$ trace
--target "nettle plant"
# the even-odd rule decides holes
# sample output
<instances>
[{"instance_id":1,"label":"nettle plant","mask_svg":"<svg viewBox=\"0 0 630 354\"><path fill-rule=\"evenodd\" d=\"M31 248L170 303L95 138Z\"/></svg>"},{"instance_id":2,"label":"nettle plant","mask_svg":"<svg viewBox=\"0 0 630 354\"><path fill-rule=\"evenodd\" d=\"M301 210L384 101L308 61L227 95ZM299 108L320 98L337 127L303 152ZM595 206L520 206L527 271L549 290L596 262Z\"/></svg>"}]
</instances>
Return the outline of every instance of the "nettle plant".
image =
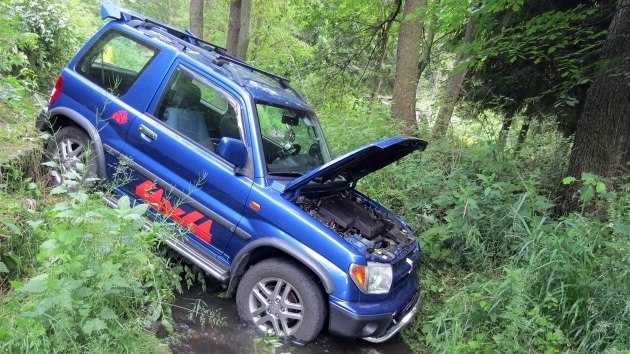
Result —
<instances>
[{"instance_id":1,"label":"nettle plant","mask_svg":"<svg viewBox=\"0 0 630 354\"><path fill-rule=\"evenodd\" d=\"M160 322L167 330L172 328L170 321L170 304L175 300L172 290L179 287L180 276L169 269L168 259L154 253L160 241L155 229L144 228L147 204L132 205L128 197L121 198L116 208L109 208L101 201L102 193L88 194L84 190L68 191L67 182L53 189L50 194L60 197L60 201L42 215L43 220L31 220L34 236L41 241L37 258L39 265L34 277L27 281L11 281L13 290L4 301L5 310L0 312L0 351L39 351L82 352L101 349L128 351L151 351L159 342L147 331L153 323ZM15 315L3 318L2 312Z\"/></svg>"}]
</instances>

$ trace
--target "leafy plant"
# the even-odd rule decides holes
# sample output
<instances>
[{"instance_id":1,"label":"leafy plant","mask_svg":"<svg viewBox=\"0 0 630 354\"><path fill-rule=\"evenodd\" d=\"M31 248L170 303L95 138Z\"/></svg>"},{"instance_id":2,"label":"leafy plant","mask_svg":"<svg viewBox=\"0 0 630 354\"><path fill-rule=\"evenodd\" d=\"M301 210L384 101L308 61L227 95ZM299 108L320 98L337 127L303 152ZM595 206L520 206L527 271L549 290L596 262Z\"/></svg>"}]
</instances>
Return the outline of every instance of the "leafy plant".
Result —
<instances>
[{"instance_id":1,"label":"leafy plant","mask_svg":"<svg viewBox=\"0 0 630 354\"><path fill-rule=\"evenodd\" d=\"M43 222L32 221L33 234L40 242L37 258L38 264L33 276L27 281L11 280L12 291L3 299L4 305L0 313L0 327L1 347L9 351L44 351L79 352L107 350L144 352L158 345L157 339L148 331L150 323L157 321L170 328L170 304L174 299L172 291L179 282L179 276L170 272L165 259L152 252L159 242L155 232L143 228L146 205L132 205L127 197L120 198L117 209L108 208L96 197L77 191L68 194L69 198L57 203L45 213Z\"/></svg>"}]
</instances>

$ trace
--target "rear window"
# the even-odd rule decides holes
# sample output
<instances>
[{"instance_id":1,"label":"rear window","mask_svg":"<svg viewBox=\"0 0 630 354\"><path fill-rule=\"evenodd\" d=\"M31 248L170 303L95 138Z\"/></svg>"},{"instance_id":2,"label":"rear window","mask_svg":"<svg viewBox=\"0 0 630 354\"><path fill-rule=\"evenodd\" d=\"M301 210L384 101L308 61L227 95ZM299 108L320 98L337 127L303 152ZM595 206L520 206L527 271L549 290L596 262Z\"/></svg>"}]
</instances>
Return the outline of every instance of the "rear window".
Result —
<instances>
[{"instance_id":1,"label":"rear window","mask_svg":"<svg viewBox=\"0 0 630 354\"><path fill-rule=\"evenodd\" d=\"M155 56L157 52L157 49L128 36L118 31L111 31L100 38L80 60L78 64L77 72L86 77L101 87L118 96L125 94L135 82L141 73Z\"/></svg>"}]
</instances>

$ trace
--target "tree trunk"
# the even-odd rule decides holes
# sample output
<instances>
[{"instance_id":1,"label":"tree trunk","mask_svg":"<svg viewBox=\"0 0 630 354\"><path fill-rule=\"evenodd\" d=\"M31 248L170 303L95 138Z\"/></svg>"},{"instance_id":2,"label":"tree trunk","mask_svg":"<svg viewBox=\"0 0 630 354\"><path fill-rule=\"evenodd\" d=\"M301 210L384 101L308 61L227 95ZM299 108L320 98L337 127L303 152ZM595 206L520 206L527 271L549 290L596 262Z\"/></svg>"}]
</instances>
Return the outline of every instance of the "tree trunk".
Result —
<instances>
[{"instance_id":1,"label":"tree trunk","mask_svg":"<svg viewBox=\"0 0 630 354\"><path fill-rule=\"evenodd\" d=\"M459 97L462 85L468 70L468 67L462 69L461 66L469 57L469 52L466 46L472 42L474 35L474 23L472 17L469 17L463 40L464 48L456 56L453 72L447 82L446 91L442 100L441 104L432 133L432 139L438 139L444 137L448 128L456 103Z\"/></svg>"},{"instance_id":2,"label":"tree trunk","mask_svg":"<svg viewBox=\"0 0 630 354\"><path fill-rule=\"evenodd\" d=\"M204 0L190 0L190 9L189 13L190 29L193 34L197 37L203 39L203 20Z\"/></svg>"},{"instance_id":3,"label":"tree trunk","mask_svg":"<svg viewBox=\"0 0 630 354\"><path fill-rule=\"evenodd\" d=\"M425 39L421 57L419 62L418 81L422 74L430 62L431 51L434 40L437 27L438 21L437 13L434 13L431 18L428 31ZM439 4L441 0L436 0L435 3Z\"/></svg>"},{"instance_id":4,"label":"tree trunk","mask_svg":"<svg viewBox=\"0 0 630 354\"><path fill-rule=\"evenodd\" d=\"M264 32L263 27L265 24L265 19L260 13L256 18L254 26L255 30L254 31L255 35L253 38L253 45L254 47L252 53L251 60L254 61L257 59L256 54L260 49L264 39L262 33Z\"/></svg>"},{"instance_id":5,"label":"tree trunk","mask_svg":"<svg viewBox=\"0 0 630 354\"><path fill-rule=\"evenodd\" d=\"M396 7L381 24L381 33L379 41L377 44L376 52L375 73L375 80L372 86L371 100L375 100L378 96L383 81L386 75L383 68L383 64L387 51L387 47L389 43L390 32L393 24L399 13L402 5L402 0L396 0Z\"/></svg>"},{"instance_id":6,"label":"tree trunk","mask_svg":"<svg viewBox=\"0 0 630 354\"><path fill-rule=\"evenodd\" d=\"M236 52L236 56L240 59L244 61L246 60L247 52L249 44L250 36L250 24L251 20L252 0L241 0L240 17L240 23L239 30L238 43Z\"/></svg>"},{"instance_id":7,"label":"tree trunk","mask_svg":"<svg viewBox=\"0 0 630 354\"><path fill-rule=\"evenodd\" d=\"M517 140L517 149L520 149L521 145L525 142L530 126L531 120L531 118L527 117L525 117L521 127L519 131L519 134Z\"/></svg>"},{"instance_id":8,"label":"tree trunk","mask_svg":"<svg viewBox=\"0 0 630 354\"><path fill-rule=\"evenodd\" d=\"M403 12L404 17L400 27L397 48L396 77L395 78L393 96L393 116L396 121L402 123L402 133L410 135L414 133L417 124L415 116L416 100L419 54L423 30L423 19L419 14L419 10L426 5L426 0L407 0L404 5Z\"/></svg>"},{"instance_id":9,"label":"tree trunk","mask_svg":"<svg viewBox=\"0 0 630 354\"><path fill-rule=\"evenodd\" d=\"M507 142L507 136L508 138L510 128L511 128L514 117L516 111L514 109L513 111L505 113L498 139L499 141L499 146L501 150L504 150L504 148Z\"/></svg>"},{"instance_id":10,"label":"tree trunk","mask_svg":"<svg viewBox=\"0 0 630 354\"><path fill-rule=\"evenodd\" d=\"M375 100L378 95L384 79L385 74L383 68L383 63L387 50L387 45L389 41L389 32L394 21L388 22L380 40L377 46L377 57L375 65L376 80L373 86L372 91L371 99Z\"/></svg>"},{"instance_id":11,"label":"tree trunk","mask_svg":"<svg viewBox=\"0 0 630 354\"><path fill-rule=\"evenodd\" d=\"M588 89L582 113L578 122L574 143L569 161L568 176L579 178L583 172L589 172L604 177L615 177L629 172L626 163L630 157L628 149L630 142L630 77L628 73L630 69L630 13L630 0L624 0L619 3L614 17L609 27L602 51L602 61L606 63L607 70L597 77ZM574 183L561 189L560 194L560 202L556 212L564 214L578 210L579 205L574 196L581 185Z\"/></svg>"},{"instance_id":12,"label":"tree trunk","mask_svg":"<svg viewBox=\"0 0 630 354\"><path fill-rule=\"evenodd\" d=\"M229 53L242 60L245 60L249 43L250 22L251 16L252 0L234 0L231 2L230 9L227 38L226 48Z\"/></svg>"},{"instance_id":13,"label":"tree trunk","mask_svg":"<svg viewBox=\"0 0 630 354\"><path fill-rule=\"evenodd\" d=\"M240 16L241 0L233 0L230 5L229 19L228 26L226 44L226 48L229 54L235 55L237 50L240 28Z\"/></svg>"}]
</instances>

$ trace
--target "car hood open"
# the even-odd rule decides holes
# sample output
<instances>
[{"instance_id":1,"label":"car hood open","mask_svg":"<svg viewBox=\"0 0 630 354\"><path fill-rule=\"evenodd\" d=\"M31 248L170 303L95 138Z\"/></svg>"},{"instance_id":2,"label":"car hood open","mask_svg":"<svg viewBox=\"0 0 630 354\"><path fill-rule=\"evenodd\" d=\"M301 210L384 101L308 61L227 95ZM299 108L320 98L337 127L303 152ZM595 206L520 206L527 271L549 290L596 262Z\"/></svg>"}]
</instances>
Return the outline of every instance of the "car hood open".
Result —
<instances>
[{"instance_id":1,"label":"car hood open","mask_svg":"<svg viewBox=\"0 0 630 354\"><path fill-rule=\"evenodd\" d=\"M307 184L316 179L320 183L333 180L340 177L351 183L398 160L417 150L422 151L426 148L427 142L414 137L397 136L368 144L335 159L310 171L290 182L285 186L283 194L287 195L294 194Z\"/></svg>"}]
</instances>

